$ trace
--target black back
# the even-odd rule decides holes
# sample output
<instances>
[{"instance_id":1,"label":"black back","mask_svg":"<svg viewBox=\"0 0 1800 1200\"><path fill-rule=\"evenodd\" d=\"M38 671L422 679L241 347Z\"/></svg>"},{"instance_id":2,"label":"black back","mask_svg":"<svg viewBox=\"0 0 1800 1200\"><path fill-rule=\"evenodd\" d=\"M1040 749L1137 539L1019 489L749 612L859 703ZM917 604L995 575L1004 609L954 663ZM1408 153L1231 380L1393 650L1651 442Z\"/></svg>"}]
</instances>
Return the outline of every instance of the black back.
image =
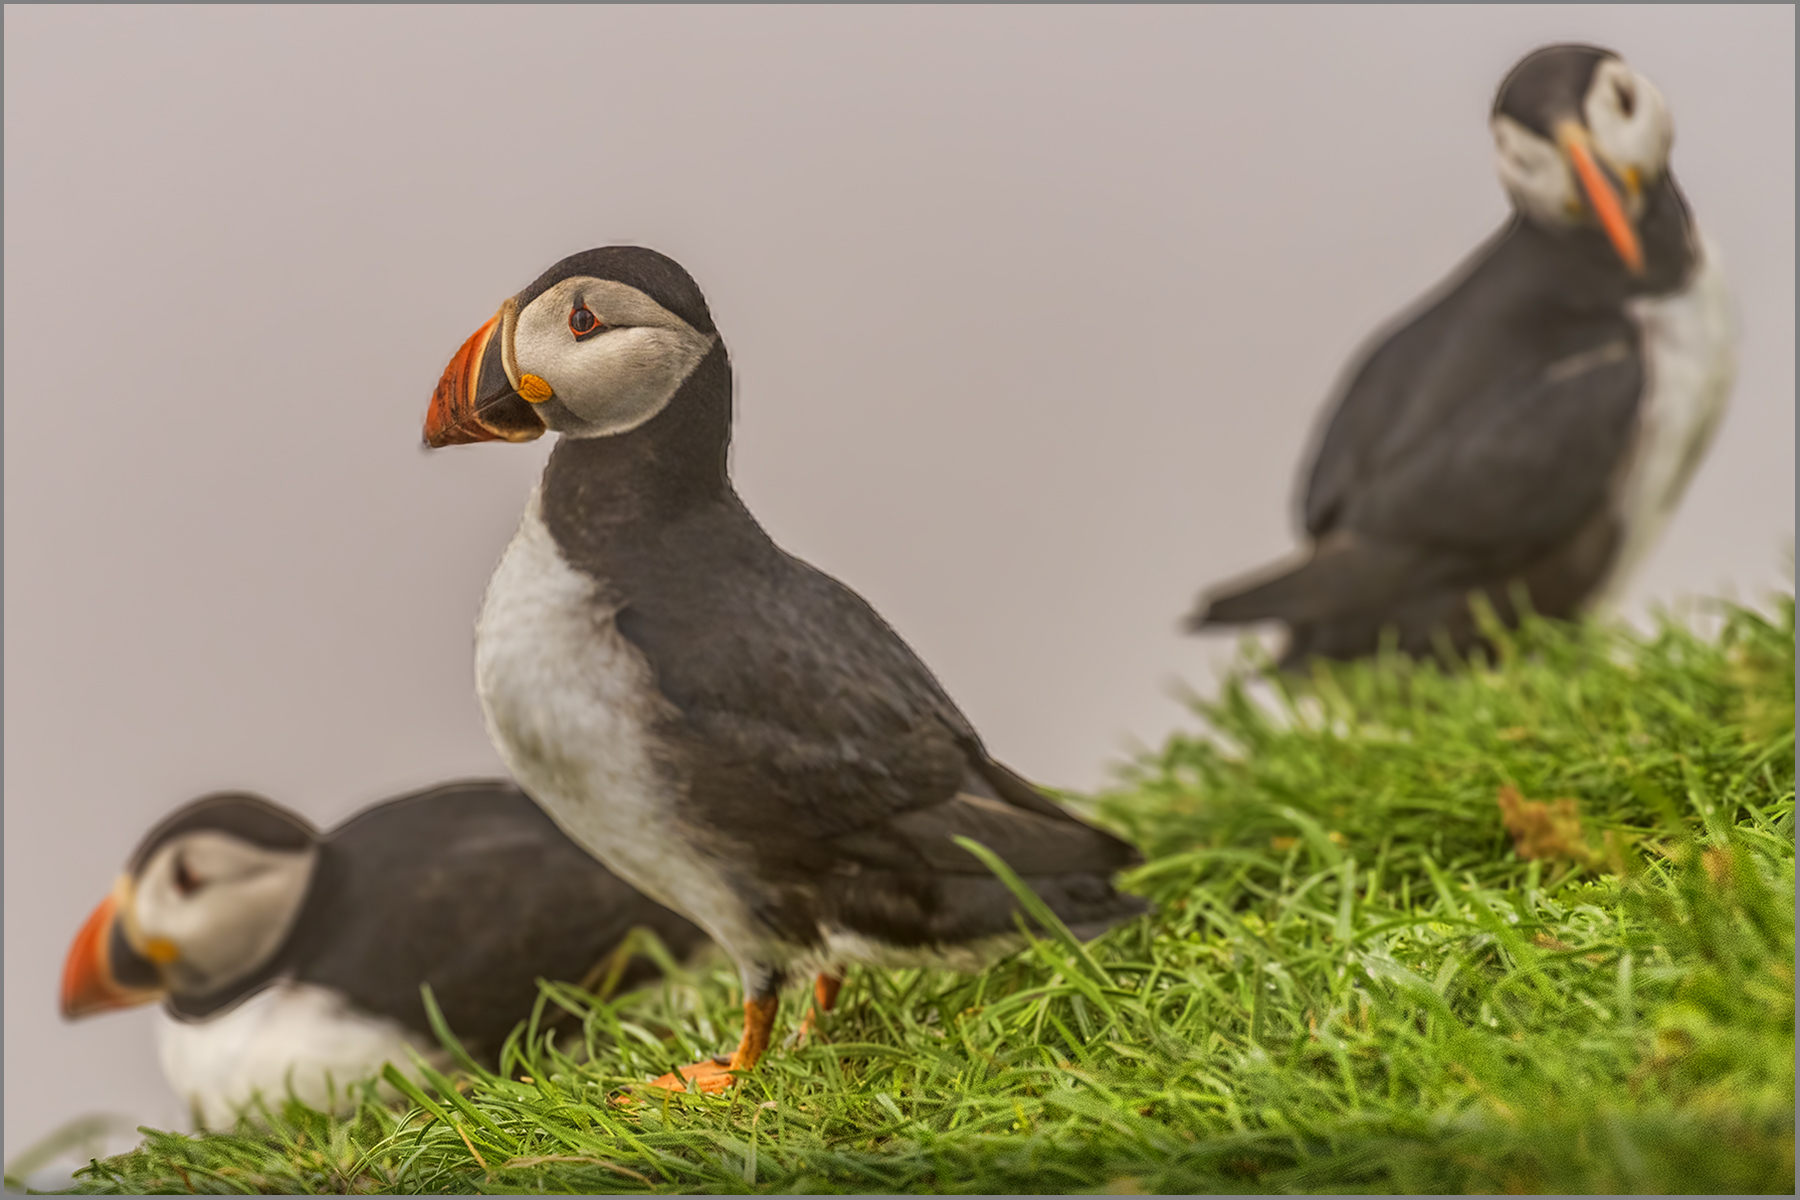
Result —
<instances>
[{"instance_id":1,"label":"black back","mask_svg":"<svg viewBox=\"0 0 1800 1200\"><path fill-rule=\"evenodd\" d=\"M538 977L580 982L603 963L633 926L648 926L681 957L705 940L698 928L635 891L568 839L531 799L509 782L477 781L441 787L367 810L330 834L290 952L294 979L337 989L364 1011L389 1016L416 1030L428 1029L418 986L429 983L450 1027L477 1053L493 1053L511 1028L531 1012ZM654 966L637 958L621 981L628 988L654 976Z\"/></svg>"}]
</instances>

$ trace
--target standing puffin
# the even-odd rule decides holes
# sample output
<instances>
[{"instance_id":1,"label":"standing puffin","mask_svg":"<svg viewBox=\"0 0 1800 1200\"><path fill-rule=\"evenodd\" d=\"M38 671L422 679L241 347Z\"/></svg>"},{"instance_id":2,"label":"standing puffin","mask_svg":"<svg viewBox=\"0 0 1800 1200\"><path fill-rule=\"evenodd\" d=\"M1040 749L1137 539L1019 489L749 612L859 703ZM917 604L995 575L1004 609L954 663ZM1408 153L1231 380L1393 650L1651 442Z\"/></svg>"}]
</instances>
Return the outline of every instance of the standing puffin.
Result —
<instances>
[{"instance_id":1,"label":"standing puffin","mask_svg":"<svg viewBox=\"0 0 1800 1200\"><path fill-rule=\"evenodd\" d=\"M1523 584L1535 612L1568 619L1615 594L1659 534L1708 446L1724 409L1734 372L1733 333L1716 253L1704 241L1668 166L1673 127L1661 96L1651 83L1608 50L1556 44L1524 57L1501 85L1491 115L1500 175L1516 214L1432 302L1363 355L1325 429L1304 503L1305 559L1215 591L1189 619L1189 629L1280 619L1292 634L1281 665L1294 668L1312 657L1353 658L1375 652L1384 627L1395 627L1401 651L1423 655L1441 633L1459 654L1479 640L1468 596L1479 591L1506 623L1517 622L1510 589Z\"/></svg>"},{"instance_id":2,"label":"standing puffin","mask_svg":"<svg viewBox=\"0 0 1800 1200\"><path fill-rule=\"evenodd\" d=\"M514 1026L532 1013L539 977L593 984L617 971L618 986L634 987L655 975L644 960L610 961L631 928L648 927L679 957L706 942L698 928L632 890L571 843L516 786L501 780L453 783L386 801L321 836L303 817L253 794L225 793L202 797L173 812L144 838L112 892L82 927L66 958L61 1011L70 1018L161 999L165 1010L158 1047L165 1076L204 1126L227 1125L260 1093L273 1101L288 1092L321 1109L347 1097L344 1085L378 1074L385 1061L410 1069L409 1046L431 1059L443 1053L427 1019L419 985L429 983L449 1025L473 1054L491 1058Z\"/></svg>"},{"instance_id":3,"label":"standing puffin","mask_svg":"<svg viewBox=\"0 0 1800 1200\"><path fill-rule=\"evenodd\" d=\"M492 740L520 783L573 838L633 885L700 924L737 962L745 991L745 1030L735 1053L665 1075L654 1086L721 1091L765 1051L785 979L817 971L819 1008L829 1008L843 963L974 968L1015 941L1013 896L955 837L970 836L1000 855L1081 936L1091 936L1147 907L1111 886L1112 874L1141 860L1130 845L1077 819L987 754L978 735L920 660L866 602L838 581L779 549L749 513L728 478L733 399L730 360L699 288L678 263L650 249L613 245L567 257L514 297L456 353L433 395L424 431L429 446L562 434L487 591L476 629L476 683Z\"/></svg>"}]
</instances>

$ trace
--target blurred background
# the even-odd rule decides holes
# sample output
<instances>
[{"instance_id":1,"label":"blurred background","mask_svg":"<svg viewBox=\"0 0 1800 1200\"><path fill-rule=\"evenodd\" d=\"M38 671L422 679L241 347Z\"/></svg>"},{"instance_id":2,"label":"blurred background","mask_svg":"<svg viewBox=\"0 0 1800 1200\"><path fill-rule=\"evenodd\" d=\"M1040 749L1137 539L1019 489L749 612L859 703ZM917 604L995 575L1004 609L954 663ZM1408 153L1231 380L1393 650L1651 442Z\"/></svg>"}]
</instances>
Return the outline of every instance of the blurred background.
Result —
<instances>
[{"instance_id":1,"label":"blurred background","mask_svg":"<svg viewBox=\"0 0 1800 1200\"><path fill-rule=\"evenodd\" d=\"M1476 248L1506 217L1485 119L1499 79L1540 43L1584 39L1614 47L1663 90L1676 120L1675 170L1701 222L1722 248L1743 326L1738 389L1715 446L1627 607L1723 593L1754 601L1787 577L1794 516L1794 8L1708 7L1192 8L6 7L5 12L5 1143L9 1154L82 1112L171 1127L184 1120L157 1073L148 1011L63 1024L55 1007L63 952L144 831L169 808L212 788L257 789L328 826L374 800L455 776L497 772L471 687L472 618L551 442L427 453L418 444L426 401L452 351L509 296L566 253L614 241L650 244L684 262L706 291L739 373L735 479L777 541L860 590L922 654L1006 762L1048 785L1088 789L1188 718L1178 688L1209 689L1234 642L1181 636L1176 625L1200 588L1283 555L1293 544L1296 476L1347 356Z\"/></svg>"}]
</instances>

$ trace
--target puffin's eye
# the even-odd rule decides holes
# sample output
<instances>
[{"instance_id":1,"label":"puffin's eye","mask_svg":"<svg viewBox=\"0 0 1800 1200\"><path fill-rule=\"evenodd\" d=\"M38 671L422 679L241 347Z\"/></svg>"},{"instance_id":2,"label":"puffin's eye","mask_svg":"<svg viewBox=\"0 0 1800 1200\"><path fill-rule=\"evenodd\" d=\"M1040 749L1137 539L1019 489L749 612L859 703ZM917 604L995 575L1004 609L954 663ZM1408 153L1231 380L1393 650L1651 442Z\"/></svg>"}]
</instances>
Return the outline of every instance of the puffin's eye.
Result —
<instances>
[{"instance_id":1,"label":"puffin's eye","mask_svg":"<svg viewBox=\"0 0 1800 1200\"><path fill-rule=\"evenodd\" d=\"M1633 89L1627 84L1623 82L1615 82L1614 87L1616 97L1621 111L1624 116L1629 118L1633 115L1635 104L1635 95Z\"/></svg>"},{"instance_id":2,"label":"puffin's eye","mask_svg":"<svg viewBox=\"0 0 1800 1200\"><path fill-rule=\"evenodd\" d=\"M182 896L190 896L201 887L201 881L193 875L184 858L178 856L175 861L174 876L175 886Z\"/></svg>"},{"instance_id":3,"label":"puffin's eye","mask_svg":"<svg viewBox=\"0 0 1800 1200\"><path fill-rule=\"evenodd\" d=\"M569 329L578 342L598 332L602 331L605 327L591 310L583 304L572 310L569 319Z\"/></svg>"}]
</instances>

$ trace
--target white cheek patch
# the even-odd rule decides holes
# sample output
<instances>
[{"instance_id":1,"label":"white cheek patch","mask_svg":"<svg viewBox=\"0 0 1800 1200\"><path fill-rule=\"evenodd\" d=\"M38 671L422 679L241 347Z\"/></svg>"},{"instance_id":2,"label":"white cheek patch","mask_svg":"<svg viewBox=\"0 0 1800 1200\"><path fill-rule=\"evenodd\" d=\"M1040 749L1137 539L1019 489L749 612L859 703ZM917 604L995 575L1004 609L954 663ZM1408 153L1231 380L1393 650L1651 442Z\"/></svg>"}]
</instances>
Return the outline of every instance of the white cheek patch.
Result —
<instances>
[{"instance_id":1,"label":"white cheek patch","mask_svg":"<svg viewBox=\"0 0 1800 1200\"><path fill-rule=\"evenodd\" d=\"M1582 207L1572 170L1556 146L1503 114L1493 119L1492 128L1496 145L1498 171L1503 185L1519 210L1542 225L1571 226L1579 217Z\"/></svg>"},{"instance_id":2,"label":"white cheek patch","mask_svg":"<svg viewBox=\"0 0 1800 1200\"><path fill-rule=\"evenodd\" d=\"M575 423L559 429L567 436L603 436L629 431L658 414L713 346L716 337L702 334L638 290L616 282L582 277L563 281L533 300L517 317L513 354L519 373L540 376ZM572 312L584 305L608 328L577 340L568 322Z\"/></svg>"},{"instance_id":3,"label":"white cheek patch","mask_svg":"<svg viewBox=\"0 0 1800 1200\"><path fill-rule=\"evenodd\" d=\"M1648 80L1615 60L1601 64L1585 99L1583 113L1597 154L1618 174L1635 173L1645 185L1660 178L1666 169L1673 138L1672 122L1661 94ZM1628 197L1628 208L1641 207L1641 194Z\"/></svg>"},{"instance_id":4,"label":"white cheek patch","mask_svg":"<svg viewBox=\"0 0 1800 1200\"><path fill-rule=\"evenodd\" d=\"M173 944L180 956L168 969L171 983L182 991L209 991L254 972L285 942L299 912L316 858L316 851L283 852L263 849L222 834L201 832L184 836L157 850L139 875L134 904L134 934L143 939L160 938ZM185 895L175 882L178 858L201 886Z\"/></svg>"},{"instance_id":5,"label":"white cheek patch","mask_svg":"<svg viewBox=\"0 0 1800 1200\"><path fill-rule=\"evenodd\" d=\"M567 432L590 436L622 433L640 425L661 411L711 347L712 339L647 327L613 329L572 347L555 366L542 375L565 406L583 425Z\"/></svg>"}]
</instances>

